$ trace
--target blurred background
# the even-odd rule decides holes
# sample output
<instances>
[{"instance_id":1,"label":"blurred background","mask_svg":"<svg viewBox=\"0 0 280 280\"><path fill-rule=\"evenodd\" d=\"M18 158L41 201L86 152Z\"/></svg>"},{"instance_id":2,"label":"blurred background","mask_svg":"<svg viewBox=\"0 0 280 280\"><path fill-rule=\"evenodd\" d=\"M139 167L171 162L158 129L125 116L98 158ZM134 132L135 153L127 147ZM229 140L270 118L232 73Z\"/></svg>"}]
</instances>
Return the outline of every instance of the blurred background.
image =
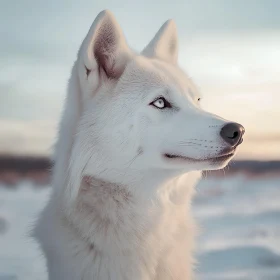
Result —
<instances>
[{"instance_id":1,"label":"blurred background","mask_svg":"<svg viewBox=\"0 0 280 280\"><path fill-rule=\"evenodd\" d=\"M28 235L34 219L46 202L49 194L49 177L50 160L58 122L66 92L67 81L80 44L97 14L104 9L111 9L122 27L132 49L141 51L163 23L170 18L176 19L180 44L179 62L200 88L203 96L202 106L207 110L244 125L246 129L245 139L234 162L220 172L205 173L204 178L198 186L194 207L194 215L203 229L198 245L197 257L200 261L197 270L198 280L280 280L280 78L280 1L274 0L214 0L210 1L196 0L151 1L67 0L25 0L17 1L1 1L0 18L0 228L0 280L23 279L46 279L45 261L35 243Z\"/></svg>"}]
</instances>

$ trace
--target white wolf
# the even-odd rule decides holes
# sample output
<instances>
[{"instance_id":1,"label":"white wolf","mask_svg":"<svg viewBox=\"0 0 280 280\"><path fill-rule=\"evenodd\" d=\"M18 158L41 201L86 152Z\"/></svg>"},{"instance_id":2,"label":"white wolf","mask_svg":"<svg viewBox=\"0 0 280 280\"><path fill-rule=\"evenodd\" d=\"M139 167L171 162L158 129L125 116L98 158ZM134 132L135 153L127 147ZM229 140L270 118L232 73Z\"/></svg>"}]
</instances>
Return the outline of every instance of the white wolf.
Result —
<instances>
[{"instance_id":1,"label":"white wolf","mask_svg":"<svg viewBox=\"0 0 280 280\"><path fill-rule=\"evenodd\" d=\"M39 241L46 256L49 276L50 280L168 280L193 280L193 269L194 261L192 257L196 228L190 212L190 204L194 190L194 186L200 175L202 169L218 169L224 167L234 155L237 147L242 141L243 127L202 110L199 104L200 96L195 86L177 64L178 43L175 24L171 19L165 23L141 54L137 54L129 48L122 32L113 15L108 11L103 11L97 16L81 46L70 78L67 98L56 149L53 177L53 193L35 228L34 235Z\"/></svg>"}]
</instances>

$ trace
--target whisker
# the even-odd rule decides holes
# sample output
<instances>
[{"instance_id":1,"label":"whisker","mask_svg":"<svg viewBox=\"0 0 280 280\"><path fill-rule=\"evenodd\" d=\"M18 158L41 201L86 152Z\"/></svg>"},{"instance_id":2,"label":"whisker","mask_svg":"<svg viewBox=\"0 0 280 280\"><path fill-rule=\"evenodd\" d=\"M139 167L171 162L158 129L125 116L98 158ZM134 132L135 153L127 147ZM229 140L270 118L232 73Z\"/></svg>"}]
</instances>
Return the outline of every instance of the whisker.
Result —
<instances>
[{"instance_id":1,"label":"whisker","mask_svg":"<svg viewBox=\"0 0 280 280\"><path fill-rule=\"evenodd\" d=\"M202 145L194 144L180 143L176 144L179 146L187 146L191 147L196 146L200 146Z\"/></svg>"}]
</instances>

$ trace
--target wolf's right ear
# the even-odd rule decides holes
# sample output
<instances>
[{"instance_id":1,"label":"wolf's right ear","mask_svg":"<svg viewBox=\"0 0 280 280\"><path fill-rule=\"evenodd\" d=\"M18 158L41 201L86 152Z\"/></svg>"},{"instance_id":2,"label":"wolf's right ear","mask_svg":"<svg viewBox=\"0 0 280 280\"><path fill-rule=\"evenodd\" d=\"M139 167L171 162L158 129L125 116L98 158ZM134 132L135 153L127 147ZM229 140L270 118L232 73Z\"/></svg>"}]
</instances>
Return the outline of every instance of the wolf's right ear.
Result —
<instances>
[{"instance_id":1,"label":"wolf's right ear","mask_svg":"<svg viewBox=\"0 0 280 280\"><path fill-rule=\"evenodd\" d=\"M177 63L178 55L178 41L177 30L175 22L172 20L167 20L162 26L151 41L145 48L142 52L143 55L147 57L155 57L175 64Z\"/></svg>"},{"instance_id":2,"label":"wolf's right ear","mask_svg":"<svg viewBox=\"0 0 280 280\"><path fill-rule=\"evenodd\" d=\"M79 52L79 56L82 60L84 64L84 70L87 76L92 72L103 72L108 78L112 79L119 78L123 72L131 55L131 51L126 42L124 35L119 25L111 12L107 10L100 12L94 21L86 37L83 42Z\"/></svg>"}]
</instances>

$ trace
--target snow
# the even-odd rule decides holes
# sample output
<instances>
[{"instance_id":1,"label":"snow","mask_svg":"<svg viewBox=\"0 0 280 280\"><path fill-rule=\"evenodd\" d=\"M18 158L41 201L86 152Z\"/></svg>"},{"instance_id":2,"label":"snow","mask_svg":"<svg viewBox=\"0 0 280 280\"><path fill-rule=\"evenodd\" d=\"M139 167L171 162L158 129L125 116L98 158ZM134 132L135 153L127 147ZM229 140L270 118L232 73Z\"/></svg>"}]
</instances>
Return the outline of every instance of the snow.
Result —
<instances>
[{"instance_id":1,"label":"snow","mask_svg":"<svg viewBox=\"0 0 280 280\"><path fill-rule=\"evenodd\" d=\"M240 174L234 176L218 178L210 177L201 181L197 188L197 193L193 206L194 215L201 227L202 231L197 243L198 247L197 258L199 262L197 269L197 279L202 280L280 280L280 176L250 177ZM29 233L38 213L47 201L50 190L48 187L35 187L29 182L24 181L17 188L11 189L0 185L0 280L47 280L46 274L45 261L36 243L29 237Z\"/></svg>"}]
</instances>

